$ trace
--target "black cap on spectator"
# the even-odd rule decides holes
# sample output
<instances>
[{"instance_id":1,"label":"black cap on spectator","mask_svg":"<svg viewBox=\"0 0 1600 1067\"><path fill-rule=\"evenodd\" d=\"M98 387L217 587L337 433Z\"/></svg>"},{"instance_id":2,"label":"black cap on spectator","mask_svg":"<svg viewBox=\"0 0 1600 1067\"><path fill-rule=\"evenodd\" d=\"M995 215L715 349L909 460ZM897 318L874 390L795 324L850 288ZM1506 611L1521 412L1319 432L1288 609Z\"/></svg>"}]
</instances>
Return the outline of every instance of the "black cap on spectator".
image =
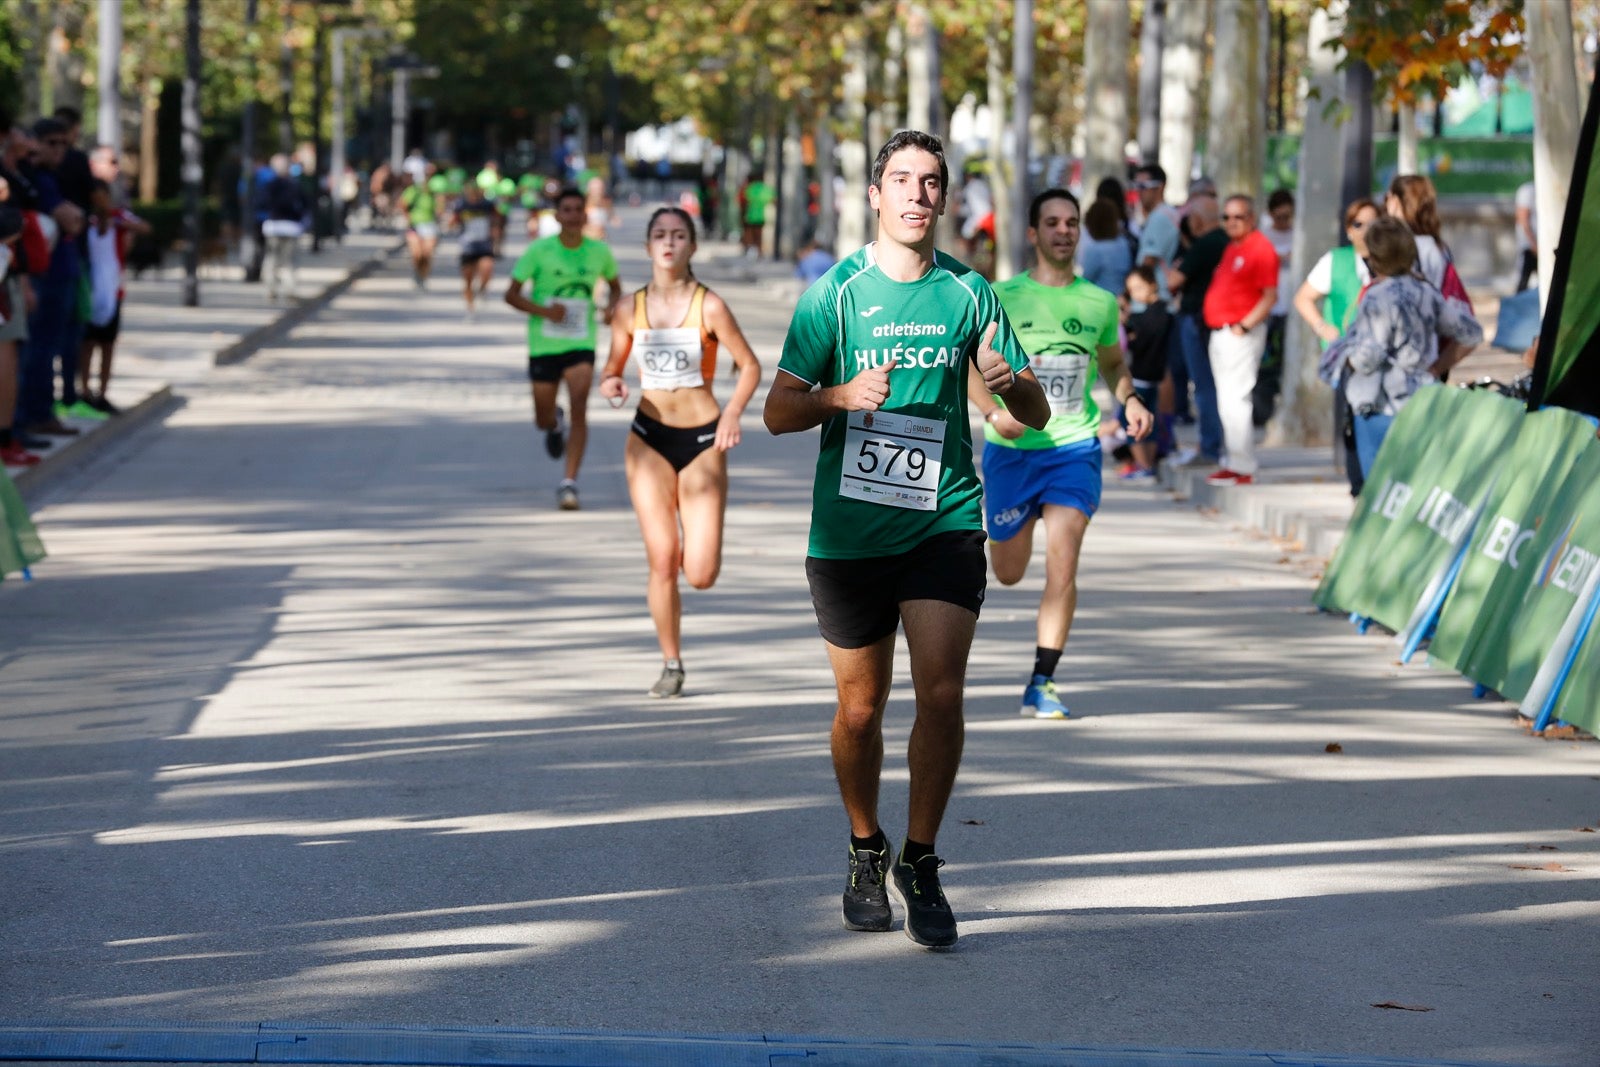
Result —
<instances>
[{"instance_id":1,"label":"black cap on spectator","mask_svg":"<svg viewBox=\"0 0 1600 1067\"><path fill-rule=\"evenodd\" d=\"M23 215L18 209L7 206L0 206L0 240L9 239L22 231L23 225Z\"/></svg>"}]
</instances>

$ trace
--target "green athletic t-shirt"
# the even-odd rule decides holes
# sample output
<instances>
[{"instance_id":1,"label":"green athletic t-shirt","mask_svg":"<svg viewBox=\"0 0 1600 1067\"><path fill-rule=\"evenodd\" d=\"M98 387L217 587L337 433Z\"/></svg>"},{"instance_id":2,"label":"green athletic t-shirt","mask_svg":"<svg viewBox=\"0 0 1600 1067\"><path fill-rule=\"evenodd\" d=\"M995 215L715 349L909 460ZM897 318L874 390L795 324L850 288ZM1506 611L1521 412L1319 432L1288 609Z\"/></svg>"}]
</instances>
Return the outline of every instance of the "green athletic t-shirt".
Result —
<instances>
[{"instance_id":1,"label":"green athletic t-shirt","mask_svg":"<svg viewBox=\"0 0 1600 1067\"><path fill-rule=\"evenodd\" d=\"M431 224L437 221L435 195L421 187L413 185L406 188L401 195L402 203L406 210L409 222L413 224Z\"/></svg>"},{"instance_id":2,"label":"green athletic t-shirt","mask_svg":"<svg viewBox=\"0 0 1600 1067\"><path fill-rule=\"evenodd\" d=\"M976 271L938 252L933 267L914 283L893 282L875 265L870 244L833 267L799 299L784 345L778 368L809 384L826 387L844 383L869 366L891 366L889 399L882 411L839 413L823 422L814 483L809 555L820 558L849 559L894 555L908 551L931 536L952 530L982 530L981 487L974 468L966 402L967 369L990 322L999 323L993 344L1015 370L1025 369L1028 361L993 290Z\"/></svg>"},{"instance_id":3,"label":"green athletic t-shirt","mask_svg":"<svg viewBox=\"0 0 1600 1067\"><path fill-rule=\"evenodd\" d=\"M775 190L765 182L758 181L750 184L746 189L746 213L744 221L747 225L763 225L766 220L767 207L774 201L776 195Z\"/></svg>"},{"instance_id":4,"label":"green athletic t-shirt","mask_svg":"<svg viewBox=\"0 0 1600 1067\"><path fill-rule=\"evenodd\" d=\"M1115 296L1080 277L1064 287L1042 285L1025 273L994 285L995 294L1010 319L1052 407L1052 416L1043 430L1027 428L1018 440L1003 438L990 423L985 425L985 439L989 444L1026 450L1049 449L1086 440L1098 434L1100 413L1090 391L1097 377L1097 347L1118 344L1119 309Z\"/></svg>"},{"instance_id":5,"label":"green athletic t-shirt","mask_svg":"<svg viewBox=\"0 0 1600 1067\"><path fill-rule=\"evenodd\" d=\"M584 237L576 249L563 246L559 234L533 241L517 260L510 274L515 281L532 284L528 297L536 304L547 305L555 301L563 302L568 309L565 323L555 323L538 316L528 316L528 343L530 358L595 348L597 338L593 291L599 279L612 280L618 278L618 267L609 246L602 242Z\"/></svg>"}]
</instances>

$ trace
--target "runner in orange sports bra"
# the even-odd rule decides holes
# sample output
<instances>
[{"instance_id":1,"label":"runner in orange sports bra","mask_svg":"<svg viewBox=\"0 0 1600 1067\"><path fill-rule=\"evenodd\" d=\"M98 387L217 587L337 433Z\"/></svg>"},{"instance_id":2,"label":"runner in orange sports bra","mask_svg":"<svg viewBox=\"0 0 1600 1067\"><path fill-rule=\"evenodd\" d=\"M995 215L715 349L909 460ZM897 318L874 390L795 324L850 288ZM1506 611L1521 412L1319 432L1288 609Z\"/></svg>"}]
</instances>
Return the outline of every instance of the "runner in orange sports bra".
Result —
<instances>
[{"instance_id":1,"label":"runner in orange sports bra","mask_svg":"<svg viewBox=\"0 0 1600 1067\"><path fill-rule=\"evenodd\" d=\"M724 513L728 487L726 452L741 441L739 419L760 383L761 367L725 302L693 277L690 261L696 248L694 222L681 208L663 207L651 215L645 244L652 266L652 282L634 294L632 316L617 315L612 324L612 354L601 379L600 393L615 405L626 401L630 390L622 375L631 353L638 356L641 396L625 449L625 467L631 495L645 543L649 568L647 599L665 663L660 677L648 693L655 697L678 697L682 692L680 569L694 589L710 588L720 571ZM720 408L712 392L719 347L731 355L738 377L728 404Z\"/></svg>"}]
</instances>

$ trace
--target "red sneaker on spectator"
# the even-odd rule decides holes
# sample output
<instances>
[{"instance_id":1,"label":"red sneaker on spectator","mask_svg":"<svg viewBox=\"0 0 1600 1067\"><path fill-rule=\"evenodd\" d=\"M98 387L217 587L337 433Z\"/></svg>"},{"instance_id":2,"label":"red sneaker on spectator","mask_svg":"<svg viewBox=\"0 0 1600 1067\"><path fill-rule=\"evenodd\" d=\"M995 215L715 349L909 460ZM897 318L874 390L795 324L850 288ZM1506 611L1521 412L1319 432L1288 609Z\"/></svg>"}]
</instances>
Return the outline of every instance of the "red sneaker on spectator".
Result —
<instances>
[{"instance_id":1,"label":"red sneaker on spectator","mask_svg":"<svg viewBox=\"0 0 1600 1067\"><path fill-rule=\"evenodd\" d=\"M1246 485L1253 485L1253 476L1249 474L1243 474L1226 469L1222 469L1209 476L1206 480L1208 485L1221 486Z\"/></svg>"},{"instance_id":2,"label":"red sneaker on spectator","mask_svg":"<svg viewBox=\"0 0 1600 1067\"><path fill-rule=\"evenodd\" d=\"M15 444L8 444L0 447L0 463L6 466L33 466L41 462L41 457L37 454L30 452Z\"/></svg>"}]
</instances>

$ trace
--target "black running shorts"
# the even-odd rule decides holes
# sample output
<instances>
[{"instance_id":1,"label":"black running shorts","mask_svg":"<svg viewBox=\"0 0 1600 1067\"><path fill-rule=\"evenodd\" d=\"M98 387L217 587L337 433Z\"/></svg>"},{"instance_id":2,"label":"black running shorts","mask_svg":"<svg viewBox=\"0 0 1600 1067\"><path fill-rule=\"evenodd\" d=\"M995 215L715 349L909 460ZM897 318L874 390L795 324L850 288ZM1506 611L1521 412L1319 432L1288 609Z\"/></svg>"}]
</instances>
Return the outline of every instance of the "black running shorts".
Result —
<instances>
[{"instance_id":1,"label":"black running shorts","mask_svg":"<svg viewBox=\"0 0 1600 1067\"><path fill-rule=\"evenodd\" d=\"M530 381L552 383L561 381L568 369L585 364L593 365L595 361L595 354L593 350L577 350L569 352L538 356L530 356L528 363L528 376Z\"/></svg>"},{"instance_id":2,"label":"black running shorts","mask_svg":"<svg viewBox=\"0 0 1600 1067\"><path fill-rule=\"evenodd\" d=\"M806 569L820 633L829 644L848 649L867 647L893 633L900 623L899 604L909 600L935 600L957 605L978 615L984 598L987 580L986 535L978 529L938 533L903 554L859 559L828 559L807 556Z\"/></svg>"}]
</instances>

